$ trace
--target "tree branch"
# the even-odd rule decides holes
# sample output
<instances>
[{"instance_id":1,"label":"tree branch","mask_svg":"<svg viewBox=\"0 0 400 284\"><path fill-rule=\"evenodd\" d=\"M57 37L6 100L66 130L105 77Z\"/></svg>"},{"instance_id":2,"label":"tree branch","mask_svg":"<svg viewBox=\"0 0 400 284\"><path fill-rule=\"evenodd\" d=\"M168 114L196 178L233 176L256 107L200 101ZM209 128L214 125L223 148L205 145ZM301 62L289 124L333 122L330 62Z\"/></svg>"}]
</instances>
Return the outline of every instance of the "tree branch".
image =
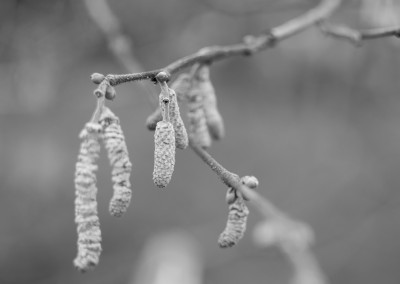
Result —
<instances>
[{"instance_id":1,"label":"tree branch","mask_svg":"<svg viewBox=\"0 0 400 284\"><path fill-rule=\"evenodd\" d=\"M322 0L318 6L302 15L268 31L270 32L255 36L245 36L243 43L241 43L225 46L218 46L206 47L191 55L181 58L165 67L151 71L136 73L115 75L111 74L107 75L106 78L112 86L118 85L122 83L140 80L151 80L155 82L158 73L165 72L167 75L164 80L168 81L171 75L182 69L198 63L207 62L212 62L236 56L246 56L254 54L266 49L272 47L278 42L296 34L313 25L329 17L338 7L343 0Z\"/></svg>"},{"instance_id":2,"label":"tree branch","mask_svg":"<svg viewBox=\"0 0 400 284\"><path fill-rule=\"evenodd\" d=\"M388 27L367 30L363 30L359 31L348 27L339 25L331 24L325 22L321 22L317 24L319 28L324 34L340 39L346 40L357 46L359 46L363 40L375 39L377 38L390 37L392 36L400 38L400 26Z\"/></svg>"}]
</instances>

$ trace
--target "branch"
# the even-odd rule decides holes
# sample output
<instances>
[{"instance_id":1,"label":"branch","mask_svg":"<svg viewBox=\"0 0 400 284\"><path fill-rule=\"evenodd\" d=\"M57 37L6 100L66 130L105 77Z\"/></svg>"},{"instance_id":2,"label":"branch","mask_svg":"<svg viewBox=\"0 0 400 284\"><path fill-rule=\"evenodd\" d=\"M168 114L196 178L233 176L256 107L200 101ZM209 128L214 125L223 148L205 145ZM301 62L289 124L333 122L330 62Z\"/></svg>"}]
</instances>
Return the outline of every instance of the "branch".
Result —
<instances>
[{"instance_id":1,"label":"branch","mask_svg":"<svg viewBox=\"0 0 400 284\"><path fill-rule=\"evenodd\" d=\"M264 33L258 36L246 36L242 43L225 46L218 46L206 47L191 55L179 59L163 68L145 72L126 74L115 75L111 74L107 75L106 78L112 86L118 85L122 83L140 80L151 80L156 82L156 77L158 73L163 72L167 74L165 80L168 81L171 75L184 68L194 65L195 63L212 62L236 56L249 56L274 46L276 43L296 34L313 25L329 17L341 4L342 0L322 0L318 6L302 15L270 30L268 33Z\"/></svg>"},{"instance_id":2,"label":"branch","mask_svg":"<svg viewBox=\"0 0 400 284\"><path fill-rule=\"evenodd\" d=\"M108 43L110 49L121 65L125 67L129 72L138 72L138 70L142 69L140 63L138 62L133 54L132 49L133 44L129 37L128 37L123 33L118 19L112 12L106 0L84 0L88 13L92 19L98 26L105 36Z\"/></svg>"},{"instance_id":3,"label":"branch","mask_svg":"<svg viewBox=\"0 0 400 284\"><path fill-rule=\"evenodd\" d=\"M319 28L324 34L340 39L346 40L357 46L359 46L363 40L366 40L393 36L399 38L400 38L400 26L388 27L374 29L364 30L359 31L348 27L339 25L331 24L324 22L317 23Z\"/></svg>"},{"instance_id":4,"label":"branch","mask_svg":"<svg viewBox=\"0 0 400 284\"><path fill-rule=\"evenodd\" d=\"M255 191L242 184L239 180L238 175L233 173L229 171L225 168L209 154L206 150L201 147L197 145L189 138L189 144L193 151L215 172L227 186L235 189L240 191L245 199L253 203L259 212L267 219L271 219L275 218L282 219L288 219L289 217L278 209L270 202L265 198Z\"/></svg>"}]
</instances>

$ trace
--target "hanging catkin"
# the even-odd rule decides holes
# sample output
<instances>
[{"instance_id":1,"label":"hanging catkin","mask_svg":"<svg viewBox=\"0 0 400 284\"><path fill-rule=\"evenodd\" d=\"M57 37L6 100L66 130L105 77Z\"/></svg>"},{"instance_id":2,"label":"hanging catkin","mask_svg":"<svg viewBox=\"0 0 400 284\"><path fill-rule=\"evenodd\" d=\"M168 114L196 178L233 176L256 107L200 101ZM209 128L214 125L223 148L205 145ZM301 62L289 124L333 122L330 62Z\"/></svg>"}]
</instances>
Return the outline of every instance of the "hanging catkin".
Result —
<instances>
[{"instance_id":1,"label":"hanging catkin","mask_svg":"<svg viewBox=\"0 0 400 284\"><path fill-rule=\"evenodd\" d=\"M189 136L193 143L203 148L207 148L211 146L211 137L208 129L204 110L203 105L203 97L202 93L203 91L201 87L202 83L199 78L195 73L192 79L192 84L190 90L187 94L188 104L188 110L189 132ZM193 67L197 69L197 66Z\"/></svg>"},{"instance_id":2,"label":"hanging catkin","mask_svg":"<svg viewBox=\"0 0 400 284\"><path fill-rule=\"evenodd\" d=\"M76 193L75 206L75 223L77 224L78 242L78 252L74 262L75 267L81 272L85 272L93 268L98 264L100 255L102 250L101 245L101 235L99 219L97 213L97 204L96 197L97 193L96 180L96 176L95 172L97 169L96 161L99 155L100 147L98 139L102 128L100 124L94 123L87 123L79 136L82 140L76 165L75 178L75 187Z\"/></svg>"},{"instance_id":3,"label":"hanging catkin","mask_svg":"<svg viewBox=\"0 0 400 284\"><path fill-rule=\"evenodd\" d=\"M178 103L177 96L174 90L173 89L169 89L170 106L169 108L170 120L173 125L175 133L175 139L176 147L180 149L186 149L188 145L188 135L185 126L181 117Z\"/></svg>"},{"instance_id":4,"label":"hanging catkin","mask_svg":"<svg viewBox=\"0 0 400 284\"><path fill-rule=\"evenodd\" d=\"M229 211L228 218L226 226L224 230L220 235L218 241L220 247L223 248L231 247L237 243L243 236L246 230L247 219L249 212L247 207L241 194L232 188L228 188L226 195L226 201L229 207ZM258 181L255 177L251 176L245 176L240 179L241 183L250 188L255 189L258 185Z\"/></svg>"},{"instance_id":5,"label":"hanging catkin","mask_svg":"<svg viewBox=\"0 0 400 284\"><path fill-rule=\"evenodd\" d=\"M101 136L105 147L107 151L110 164L112 167L113 195L109 205L109 210L110 214L116 217L122 216L126 211L130 203L132 194L130 181L130 177L132 166L131 162L130 162L124 134L120 125L119 119L108 107L104 107L100 119L100 123L103 128L103 132Z\"/></svg>"},{"instance_id":6,"label":"hanging catkin","mask_svg":"<svg viewBox=\"0 0 400 284\"><path fill-rule=\"evenodd\" d=\"M225 133L224 127L224 123L221 115L217 107L217 100L214 88L210 79L210 70L209 65L205 64L200 65L195 74L195 79L198 85L198 89L199 89L203 97L203 107L207 124L208 129L213 139L218 140L224 137Z\"/></svg>"},{"instance_id":7,"label":"hanging catkin","mask_svg":"<svg viewBox=\"0 0 400 284\"><path fill-rule=\"evenodd\" d=\"M243 237L246 227L247 218L249 211L247 207L244 202L243 198L237 195L233 202L229 204L229 211L228 218L226 226L224 230L220 235L218 241L220 247L223 248L231 247L236 244ZM235 189L229 188L228 192Z\"/></svg>"},{"instance_id":8,"label":"hanging catkin","mask_svg":"<svg viewBox=\"0 0 400 284\"><path fill-rule=\"evenodd\" d=\"M156 128L154 138L155 142L154 161L153 180L156 186L163 188L167 186L171 180L172 174L174 170L175 160L175 134L174 128L170 121L169 116L169 98L160 96L160 107L163 111L163 120L158 122Z\"/></svg>"}]
</instances>

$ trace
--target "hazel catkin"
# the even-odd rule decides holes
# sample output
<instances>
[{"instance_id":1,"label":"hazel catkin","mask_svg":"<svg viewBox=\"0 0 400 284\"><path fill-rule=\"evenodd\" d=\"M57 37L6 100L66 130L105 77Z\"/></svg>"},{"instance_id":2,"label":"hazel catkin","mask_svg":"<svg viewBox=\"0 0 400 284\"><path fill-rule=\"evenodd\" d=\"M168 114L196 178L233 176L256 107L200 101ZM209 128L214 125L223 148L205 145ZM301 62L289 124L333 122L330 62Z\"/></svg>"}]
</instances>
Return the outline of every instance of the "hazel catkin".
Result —
<instances>
[{"instance_id":1,"label":"hazel catkin","mask_svg":"<svg viewBox=\"0 0 400 284\"><path fill-rule=\"evenodd\" d=\"M199 66L196 73L194 75L197 86L203 98L203 102L202 102L208 129L213 139L218 140L223 138L225 134L224 122L220 113L217 106L217 100L214 88L210 79L210 71L209 65L205 64Z\"/></svg>"},{"instance_id":2,"label":"hazel catkin","mask_svg":"<svg viewBox=\"0 0 400 284\"><path fill-rule=\"evenodd\" d=\"M100 256L102 250L101 245L101 237L100 224L98 216L96 196L98 191L96 185L96 175L95 173L98 168L96 162L100 151L100 147L98 139L102 129L101 125L96 123L87 123L79 136L82 140L76 165L75 178L75 223L77 224L78 242L78 252L73 264L80 272L85 272L93 268L98 264Z\"/></svg>"},{"instance_id":3,"label":"hazel catkin","mask_svg":"<svg viewBox=\"0 0 400 284\"><path fill-rule=\"evenodd\" d=\"M226 226L224 230L220 235L218 241L219 246L222 248L232 247L234 245L238 243L238 242L243 236L246 230L247 216L248 218L249 211L247 207L244 202L243 198L237 195L236 194L236 198L229 204L229 211L228 218ZM232 200L228 196L228 194L232 194L233 189L229 187L226 200Z\"/></svg>"},{"instance_id":4,"label":"hazel catkin","mask_svg":"<svg viewBox=\"0 0 400 284\"><path fill-rule=\"evenodd\" d=\"M225 199L228 204L229 208L228 220L226 226L224 230L220 235L218 242L221 248L225 248L230 247L236 244L243 236L246 230L247 216L248 218L249 211L244 201L244 196L234 188L230 187L227 191ZM258 187L258 181L256 177L252 176L244 176L241 178L234 174L234 177L240 181L244 185L250 188L250 189L254 189Z\"/></svg>"},{"instance_id":5,"label":"hazel catkin","mask_svg":"<svg viewBox=\"0 0 400 284\"><path fill-rule=\"evenodd\" d=\"M175 134L175 139L176 147L180 149L186 149L188 145L188 135L185 126L181 117L178 103L177 96L174 90L173 89L169 89L170 106L169 107L170 120L174 128Z\"/></svg>"},{"instance_id":6,"label":"hazel catkin","mask_svg":"<svg viewBox=\"0 0 400 284\"><path fill-rule=\"evenodd\" d=\"M154 156L154 160L153 181L155 185L161 188L166 187L169 183L171 179L174 169L175 163L175 133L174 128L170 120L169 111L170 103L169 94L164 94L164 92L161 92L159 100L160 106L162 113L163 120L157 123L157 125L154 136L155 145Z\"/></svg>"},{"instance_id":7,"label":"hazel catkin","mask_svg":"<svg viewBox=\"0 0 400 284\"><path fill-rule=\"evenodd\" d=\"M103 128L103 132L101 136L104 146L107 151L109 161L112 168L113 195L109 205L109 210L110 214L116 217L122 216L127 210L131 201L132 192L131 189L130 176L132 168L132 164L130 161L124 134L120 125L119 119L108 107L104 107L100 119L100 123Z\"/></svg>"},{"instance_id":8,"label":"hazel catkin","mask_svg":"<svg viewBox=\"0 0 400 284\"><path fill-rule=\"evenodd\" d=\"M207 123L203 106L203 98L201 86L197 76L193 76L192 85L188 93L187 94L188 114L189 129L188 127L189 136L193 143L203 148L207 148L211 146L211 137L207 125Z\"/></svg>"},{"instance_id":9,"label":"hazel catkin","mask_svg":"<svg viewBox=\"0 0 400 284\"><path fill-rule=\"evenodd\" d=\"M155 141L154 162L153 180L156 186L162 188L166 187L169 183L171 179L174 170L175 160L175 137L173 125L168 121L163 120L157 123L154 137Z\"/></svg>"}]
</instances>

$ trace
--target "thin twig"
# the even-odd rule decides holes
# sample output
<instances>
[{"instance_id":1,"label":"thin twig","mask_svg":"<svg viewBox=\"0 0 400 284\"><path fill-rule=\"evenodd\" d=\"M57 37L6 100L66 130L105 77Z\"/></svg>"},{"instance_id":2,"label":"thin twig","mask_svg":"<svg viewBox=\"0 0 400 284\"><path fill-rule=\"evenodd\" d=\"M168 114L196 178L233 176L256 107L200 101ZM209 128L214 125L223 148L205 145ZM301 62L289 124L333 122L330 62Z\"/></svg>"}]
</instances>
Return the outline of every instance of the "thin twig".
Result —
<instances>
[{"instance_id":1,"label":"thin twig","mask_svg":"<svg viewBox=\"0 0 400 284\"><path fill-rule=\"evenodd\" d=\"M118 19L112 12L106 0L84 0L88 13L93 20L104 34L106 38L110 49L121 65L130 72L137 72L142 69L142 67L133 54L133 44L129 37L125 36L122 30Z\"/></svg>"},{"instance_id":2,"label":"thin twig","mask_svg":"<svg viewBox=\"0 0 400 284\"><path fill-rule=\"evenodd\" d=\"M215 172L227 186L235 189L240 191L245 198L254 203L254 205L263 216L268 219L275 218L286 218L285 214L279 210L270 202L258 193L251 189L241 183L237 175L229 171L225 168L209 154L206 150L192 142L194 141L189 138L189 144L193 151Z\"/></svg>"},{"instance_id":3,"label":"thin twig","mask_svg":"<svg viewBox=\"0 0 400 284\"><path fill-rule=\"evenodd\" d=\"M336 38L345 40L349 41L357 46L359 46L363 40L367 40L372 39L387 37L400 37L400 26L389 27L373 29L363 30L356 30L346 26L337 25L323 22L317 24L320 30L325 34Z\"/></svg>"},{"instance_id":4,"label":"thin twig","mask_svg":"<svg viewBox=\"0 0 400 284\"><path fill-rule=\"evenodd\" d=\"M110 74L105 77L112 86L127 82L139 80L150 80L155 81L157 74L163 71L168 75L164 79L168 81L171 75L184 68L191 66L196 63L207 62L212 62L236 56L251 55L274 46L278 42L300 32L318 22L330 16L336 10L343 0L322 0L318 6L302 15L279 26L272 29L267 33L262 34L258 36L246 36L244 42L226 46L215 46L203 48L194 54L179 59L163 68L145 72L126 74L120 74L116 75Z\"/></svg>"}]
</instances>

